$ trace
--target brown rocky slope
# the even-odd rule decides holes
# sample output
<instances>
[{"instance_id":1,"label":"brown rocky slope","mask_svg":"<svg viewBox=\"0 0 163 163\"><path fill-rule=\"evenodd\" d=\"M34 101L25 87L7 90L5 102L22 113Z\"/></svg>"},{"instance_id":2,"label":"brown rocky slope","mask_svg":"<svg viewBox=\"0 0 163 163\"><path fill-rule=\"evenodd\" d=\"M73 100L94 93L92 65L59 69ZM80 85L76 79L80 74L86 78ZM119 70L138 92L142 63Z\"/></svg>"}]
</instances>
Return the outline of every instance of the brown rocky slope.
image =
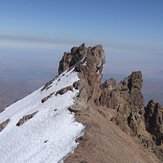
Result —
<instances>
[{"instance_id":1,"label":"brown rocky slope","mask_svg":"<svg viewBox=\"0 0 163 163\"><path fill-rule=\"evenodd\" d=\"M105 62L105 54L101 44L93 47L85 47L85 43L80 46L71 48L71 52L65 53L60 62L58 72L60 74L64 71L73 68L78 72L80 80L74 83L73 87L79 90L79 94L75 98L74 106L68 109L75 114L77 120L86 126L85 132L84 136L77 140L79 144L74 153L65 159L65 163L118 163L118 162L123 163L129 162L138 163L142 162L147 163L159 162L163 161L163 107L158 103L153 100L150 101L147 106L144 106L144 100L141 91L143 81L141 71L134 72L129 76L119 83L118 83L113 79L109 79L102 83L101 83Z\"/></svg>"}]
</instances>

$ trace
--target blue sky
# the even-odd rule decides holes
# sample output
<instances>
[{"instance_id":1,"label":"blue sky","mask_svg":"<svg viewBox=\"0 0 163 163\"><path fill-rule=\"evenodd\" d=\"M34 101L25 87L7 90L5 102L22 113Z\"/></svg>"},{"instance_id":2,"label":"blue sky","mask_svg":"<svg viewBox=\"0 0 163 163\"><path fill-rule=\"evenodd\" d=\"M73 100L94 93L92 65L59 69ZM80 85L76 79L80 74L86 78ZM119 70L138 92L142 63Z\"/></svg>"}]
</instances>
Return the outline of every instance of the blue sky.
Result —
<instances>
[{"instance_id":1,"label":"blue sky","mask_svg":"<svg viewBox=\"0 0 163 163\"><path fill-rule=\"evenodd\" d=\"M163 0L115 0L84 0L80 1L76 0L28 0L2 0L0 4L0 60L5 54L5 58L12 60L13 59L21 58L37 60L39 57L48 60L46 56L49 56L50 63L52 59L54 59L54 63L59 61L64 51L69 51L72 46L77 46L85 42L87 46L92 46L98 44L102 44L106 53L107 62L108 62L105 72L108 72L108 68L113 73L120 73L127 74L135 70L142 70L145 75L153 75L163 70L162 62L163 56Z\"/></svg>"},{"instance_id":2,"label":"blue sky","mask_svg":"<svg viewBox=\"0 0 163 163\"><path fill-rule=\"evenodd\" d=\"M99 1L95 0L85 0L81 1L73 0L63 0L59 1L51 0L8 0L4 1L1 1L0 12L0 17L1 25L0 30L1 38L14 39L17 41L24 39L24 41L33 40L36 42L43 41L49 43L64 43L87 42L91 44L96 43L102 43L109 46L118 45L125 46L141 46L146 47L151 46L154 48L160 48L162 45L163 31L162 33L163 25L163 9L162 11L163 4L163 0L136 0L138 1L130 0L103 0Z\"/></svg>"},{"instance_id":3,"label":"blue sky","mask_svg":"<svg viewBox=\"0 0 163 163\"><path fill-rule=\"evenodd\" d=\"M3 73L1 72L16 72L15 75L20 74L18 80L22 78L22 73L27 74L31 77L30 72L35 71L39 80L39 74L42 80L43 72L49 72L49 79L53 72L57 74L58 64L65 50L69 52L72 46L78 46L85 42L87 46L93 46L97 44L102 44L106 54L106 64L104 78L108 78L113 77L119 80L131 74L132 71L142 70L144 82L143 90L145 97L145 101L149 100L153 98L163 103L163 91L162 87L163 83L163 0L81 0L24 0L0 0L0 76L2 79Z\"/></svg>"}]
</instances>

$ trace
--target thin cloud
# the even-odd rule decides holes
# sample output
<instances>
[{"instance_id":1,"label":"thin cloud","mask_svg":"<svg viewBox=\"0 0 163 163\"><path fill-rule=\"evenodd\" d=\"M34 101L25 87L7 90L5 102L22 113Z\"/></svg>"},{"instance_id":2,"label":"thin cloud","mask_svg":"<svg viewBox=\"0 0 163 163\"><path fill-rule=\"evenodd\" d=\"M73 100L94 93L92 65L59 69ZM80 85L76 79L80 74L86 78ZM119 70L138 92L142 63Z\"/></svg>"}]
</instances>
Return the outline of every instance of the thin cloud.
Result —
<instances>
[{"instance_id":1,"label":"thin cloud","mask_svg":"<svg viewBox=\"0 0 163 163\"><path fill-rule=\"evenodd\" d=\"M131 44L122 44L114 42L115 43L112 43L108 44L110 43L104 44L106 43L102 44L106 47L105 48L109 50L120 51L120 50L125 51L140 52L146 52L151 53L155 52L155 53L163 55L163 48L159 47L149 46L151 45L147 46L148 45L134 44L135 45Z\"/></svg>"},{"instance_id":2,"label":"thin cloud","mask_svg":"<svg viewBox=\"0 0 163 163\"><path fill-rule=\"evenodd\" d=\"M69 40L55 39L46 38L36 37L20 36L14 36L4 35L0 35L0 40L3 41L18 41L22 42L21 41L25 42L29 42L44 43L48 43L52 44L50 43L56 43L54 44L58 43L61 44L59 43L66 44L71 44L77 41L72 40Z\"/></svg>"},{"instance_id":3,"label":"thin cloud","mask_svg":"<svg viewBox=\"0 0 163 163\"><path fill-rule=\"evenodd\" d=\"M105 50L114 51L122 51L128 53L135 53L135 52L139 54L141 51L141 53L145 53L157 55L163 55L163 48L159 47L150 46L138 44L131 44L115 42L111 42L109 39L108 42L99 40L91 41L85 41L87 40L82 41L79 37L79 40L68 39L64 39L52 38L54 39L48 38L38 37L26 36L22 36L4 35L0 35L0 45L1 47L5 46L5 47L9 46L20 47L38 47L42 48L47 47L57 47L78 46L84 42L88 45L85 46L89 46L91 45L93 46L97 44L102 44Z\"/></svg>"}]
</instances>

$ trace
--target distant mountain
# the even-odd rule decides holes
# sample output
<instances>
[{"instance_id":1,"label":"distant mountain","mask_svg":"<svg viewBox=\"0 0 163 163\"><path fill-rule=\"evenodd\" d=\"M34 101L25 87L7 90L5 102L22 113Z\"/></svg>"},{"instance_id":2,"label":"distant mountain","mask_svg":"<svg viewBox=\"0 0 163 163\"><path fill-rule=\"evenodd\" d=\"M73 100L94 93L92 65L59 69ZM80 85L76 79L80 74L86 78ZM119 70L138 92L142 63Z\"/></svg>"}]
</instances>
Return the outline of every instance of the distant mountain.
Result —
<instances>
[{"instance_id":1,"label":"distant mountain","mask_svg":"<svg viewBox=\"0 0 163 163\"><path fill-rule=\"evenodd\" d=\"M63 162L68 163L97 163L101 162L106 163L118 162L123 163L129 162L136 163L151 163L163 161L163 107L154 100L149 101L148 105L144 107L144 100L141 90L143 81L141 71L134 72L119 83L114 79L108 79L101 83L105 62L105 54L101 45L90 47L85 47L85 43L80 46L72 48L70 52L64 54L59 64L58 74L55 78L48 82L42 87L21 100L8 107L0 113L0 162L7 163L38 163L43 163L47 162L55 163L59 163Z\"/></svg>"}]
</instances>

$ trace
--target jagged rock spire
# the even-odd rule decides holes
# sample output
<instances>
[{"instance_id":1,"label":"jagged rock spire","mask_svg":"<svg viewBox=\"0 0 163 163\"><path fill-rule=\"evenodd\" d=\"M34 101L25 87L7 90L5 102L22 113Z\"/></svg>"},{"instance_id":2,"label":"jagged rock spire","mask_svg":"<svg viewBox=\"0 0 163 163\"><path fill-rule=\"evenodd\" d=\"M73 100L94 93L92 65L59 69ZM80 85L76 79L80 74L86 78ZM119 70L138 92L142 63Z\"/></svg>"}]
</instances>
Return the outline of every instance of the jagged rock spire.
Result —
<instances>
[{"instance_id":1,"label":"jagged rock spire","mask_svg":"<svg viewBox=\"0 0 163 163\"><path fill-rule=\"evenodd\" d=\"M76 71L85 73L87 73L83 71L91 72L89 71L95 71L97 74L102 75L104 70L105 59L105 55L104 51L102 47L102 45L97 45L93 47L85 47L85 46L84 42L81 46L77 47L73 47L71 50L71 52L65 52L60 62L59 61L59 66L58 73L60 74L64 71L73 68L74 66Z\"/></svg>"},{"instance_id":2,"label":"jagged rock spire","mask_svg":"<svg viewBox=\"0 0 163 163\"><path fill-rule=\"evenodd\" d=\"M102 47L102 45L97 45L93 47L85 47L85 44L80 45L82 46L77 47L73 47L71 50L71 52L65 53L64 54L59 64L58 74L59 72L59 74L66 70L68 70L74 68L75 72L76 71L80 73L78 75L80 79L81 80L74 84L76 88L80 89L79 97L87 101L91 98L97 86L99 86L101 83L102 76L104 71L105 59L105 53Z\"/></svg>"}]
</instances>

